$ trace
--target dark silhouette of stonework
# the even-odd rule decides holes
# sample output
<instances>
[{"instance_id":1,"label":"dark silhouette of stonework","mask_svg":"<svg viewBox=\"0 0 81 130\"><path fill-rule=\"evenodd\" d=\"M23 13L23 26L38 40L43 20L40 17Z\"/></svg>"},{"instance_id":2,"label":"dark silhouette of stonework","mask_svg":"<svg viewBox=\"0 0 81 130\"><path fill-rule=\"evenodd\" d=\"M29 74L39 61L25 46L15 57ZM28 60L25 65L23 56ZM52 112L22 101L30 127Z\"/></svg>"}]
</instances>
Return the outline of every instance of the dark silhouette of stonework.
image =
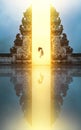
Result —
<instances>
[{"instance_id":1,"label":"dark silhouette of stonework","mask_svg":"<svg viewBox=\"0 0 81 130\"><path fill-rule=\"evenodd\" d=\"M81 53L73 53L73 49L69 46L69 39L68 41L67 36L63 31L63 25L61 24L61 20L59 16L59 13L54 9L56 8L52 7L50 9L50 28L51 36L50 34L51 42L50 40L51 48L51 63L53 64L57 63L64 64L81 64ZM3 54L0 53L0 64L12 64L10 63L16 64L21 63L26 64L24 63L31 64L32 62L32 7L31 5L23 14L22 23L19 28L20 32L16 35L16 40L15 38L13 46L14 47L10 48L10 53L8 54L5 53ZM40 54L41 55L45 53L42 48Z\"/></svg>"}]
</instances>

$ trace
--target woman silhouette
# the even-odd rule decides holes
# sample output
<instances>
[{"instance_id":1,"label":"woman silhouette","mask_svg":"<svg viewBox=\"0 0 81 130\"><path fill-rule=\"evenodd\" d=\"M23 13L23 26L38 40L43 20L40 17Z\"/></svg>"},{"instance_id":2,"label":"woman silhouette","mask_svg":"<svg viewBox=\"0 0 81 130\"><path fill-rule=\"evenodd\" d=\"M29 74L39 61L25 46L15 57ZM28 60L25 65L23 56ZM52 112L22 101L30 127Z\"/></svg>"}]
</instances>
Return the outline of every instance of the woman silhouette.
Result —
<instances>
[{"instance_id":1,"label":"woman silhouette","mask_svg":"<svg viewBox=\"0 0 81 130\"><path fill-rule=\"evenodd\" d=\"M40 58L44 55L44 51L43 51L42 47L38 47L38 52L40 52Z\"/></svg>"}]
</instances>

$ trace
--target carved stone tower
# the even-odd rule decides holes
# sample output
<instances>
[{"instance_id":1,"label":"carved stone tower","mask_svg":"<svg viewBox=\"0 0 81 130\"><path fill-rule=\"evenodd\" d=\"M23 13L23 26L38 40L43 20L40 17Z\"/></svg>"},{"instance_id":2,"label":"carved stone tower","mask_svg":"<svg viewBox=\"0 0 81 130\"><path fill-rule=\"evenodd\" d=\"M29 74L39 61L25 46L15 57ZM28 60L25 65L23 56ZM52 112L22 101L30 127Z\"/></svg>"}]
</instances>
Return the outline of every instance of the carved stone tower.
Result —
<instances>
[{"instance_id":1,"label":"carved stone tower","mask_svg":"<svg viewBox=\"0 0 81 130\"><path fill-rule=\"evenodd\" d=\"M61 25L61 20L59 16L59 14L55 9L55 8L51 6L50 11L50 36L51 52L51 61L52 63L61 61L66 60L66 61L68 60L68 56L72 54L73 49L69 46L69 40L68 42L67 37L65 33L63 33L63 25ZM28 8L24 14L24 17L22 19L22 25L20 25L20 34L19 32L16 36L16 40L14 41L14 45L10 50L15 62L17 63L21 62L19 63L32 63L32 7ZM39 23L39 27L40 25L42 23Z\"/></svg>"},{"instance_id":2,"label":"carved stone tower","mask_svg":"<svg viewBox=\"0 0 81 130\"><path fill-rule=\"evenodd\" d=\"M27 63L31 63L31 59L32 47L32 7L28 8L24 14L24 17L22 19L22 25L20 25L20 29L19 29L20 31L21 32L16 35L16 40L14 41L14 45L10 50L12 55L15 55L16 61L17 62Z\"/></svg>"},{"instance_id":3,"label":"carved stone tower","mask_svg":"<svg viewBox=\"0 0 81 130\"><path fill-rule=\"evenodd\" d=\"M61 25L61 20L59 16L59 14L55 9L55 8L51 6L51 12L50 10L51 14L51 19L50 17L51 23L51 47L52 51L51 49L51 54L52 64L54 60L55 61L59 60L57 61L67 59L68 55L70 55L72 53L73 49L69 46L68 47L69 43L69 40L68 42L67 37L65 33L63 33L63 25Z\"/></svg>"}]
</instances>

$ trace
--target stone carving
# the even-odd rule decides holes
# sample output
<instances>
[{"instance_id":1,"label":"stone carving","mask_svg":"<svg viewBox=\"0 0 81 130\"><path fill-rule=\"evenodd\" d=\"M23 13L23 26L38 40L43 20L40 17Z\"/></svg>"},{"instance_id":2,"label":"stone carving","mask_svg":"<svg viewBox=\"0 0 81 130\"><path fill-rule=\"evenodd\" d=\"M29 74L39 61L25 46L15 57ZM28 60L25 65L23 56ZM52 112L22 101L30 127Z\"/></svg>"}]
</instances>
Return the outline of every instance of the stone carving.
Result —
<instances>
[{"instance_id":1,"label":"stone carving","mask_svg":"<svg viewBox=\"0 0 81 130\"><path fill-rule=\"evenodd\" d=\"M14 45L10 50L12 55L15 55L16 59L16 61L20 60L20 62L25 62L25 61L29 63L33 62L31 61L32 53L32 7L30 7L30 9L29 7L23 15L25 16L22 19L22 24L21 24L19 29L20 31L21 32L16 35L16 40L14 41ZM51 26L50 24L51 37L50 35L51 39L50 43L51 45L51 61L53 62L55 59L56 61L61 60L59 61L66 60L69 54L70 55L71 55L73 50L69 45L69 40L68 42L67 37L65 33L63 33L63 25L61 25L61 20L59 16L59 14L55 9L54 7L51 7L50 14L51 14L50 16ZM43 51L41 48L41 52L43 55Z\"/></svg>"},{"instance_id":2,"label":"stone carving","mask_svg":"<svg viewBox=\"0 0 81 130\"><path fill-rule=\"evenodd\" d=\"M68 54L72 54L73 49L69 46L68 47L69 43L69 40L68 42L67 37L65 33L63 33L63 25L61 25L61 21L59 15L59 14L55 9L54 7L51 7L51 19L50 17L51 21L51 50L52 48L51 52L52 50L51 55L52 61L55 60L59 60L66 59L68 55Z\"/></svg>"},{"instance_id":3,"label":"stone carving","mask_svg":"<svg viewBox=\"0 0 81 130\"><path fill-rule=\"evenodd\" d=\"M14 41L14 45L10 50L10 51L12 55L15 54L16 60L16 61L19 60L21 61L19 62L23 61L27 61L25 62L29 61L31 64L31 60L32 46L32 8L30 8L32 7L28 8L24 14L24 17L22 19L22 26L21 24L19 29L20 31L21 32L16 35L16 40Z\"/></svg>"}]
</instances>

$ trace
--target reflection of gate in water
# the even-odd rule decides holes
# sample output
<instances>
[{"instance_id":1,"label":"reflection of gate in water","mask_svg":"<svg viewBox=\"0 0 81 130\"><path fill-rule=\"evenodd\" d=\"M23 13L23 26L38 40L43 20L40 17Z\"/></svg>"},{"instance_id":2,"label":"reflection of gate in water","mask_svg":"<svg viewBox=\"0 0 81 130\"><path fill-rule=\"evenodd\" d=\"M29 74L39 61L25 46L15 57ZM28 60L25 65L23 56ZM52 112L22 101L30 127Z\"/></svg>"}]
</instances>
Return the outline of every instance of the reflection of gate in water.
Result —
<instances>
[{"instance_id":1,"label":"reflection of gate in water","mask_svg":"<svg viewBox=\"0 0 81 130\"><path fill-rule=\"evenodd\" d=\"M68 88L69 90L69 84L72 82L73 78L71 77L81 77L81 69L73 68L74 67L70 68L58 67L51 69L48 67L33 67L31 71L31 68L26 68L22 67L18 68L14 67L6 67L6 66L0 68L0 77L10 77L10 81L14 84L14 88L16 92L16 94L19 98L19 101L25 117L27 121L30 125L31 129L27 129L30 130L35 130L40 128L41 129L52 130L52 128L51 128L54 123L59 115L61 110L61 106L63 105L64 98L67 94Z\"/></svg>"}]
</instances>

